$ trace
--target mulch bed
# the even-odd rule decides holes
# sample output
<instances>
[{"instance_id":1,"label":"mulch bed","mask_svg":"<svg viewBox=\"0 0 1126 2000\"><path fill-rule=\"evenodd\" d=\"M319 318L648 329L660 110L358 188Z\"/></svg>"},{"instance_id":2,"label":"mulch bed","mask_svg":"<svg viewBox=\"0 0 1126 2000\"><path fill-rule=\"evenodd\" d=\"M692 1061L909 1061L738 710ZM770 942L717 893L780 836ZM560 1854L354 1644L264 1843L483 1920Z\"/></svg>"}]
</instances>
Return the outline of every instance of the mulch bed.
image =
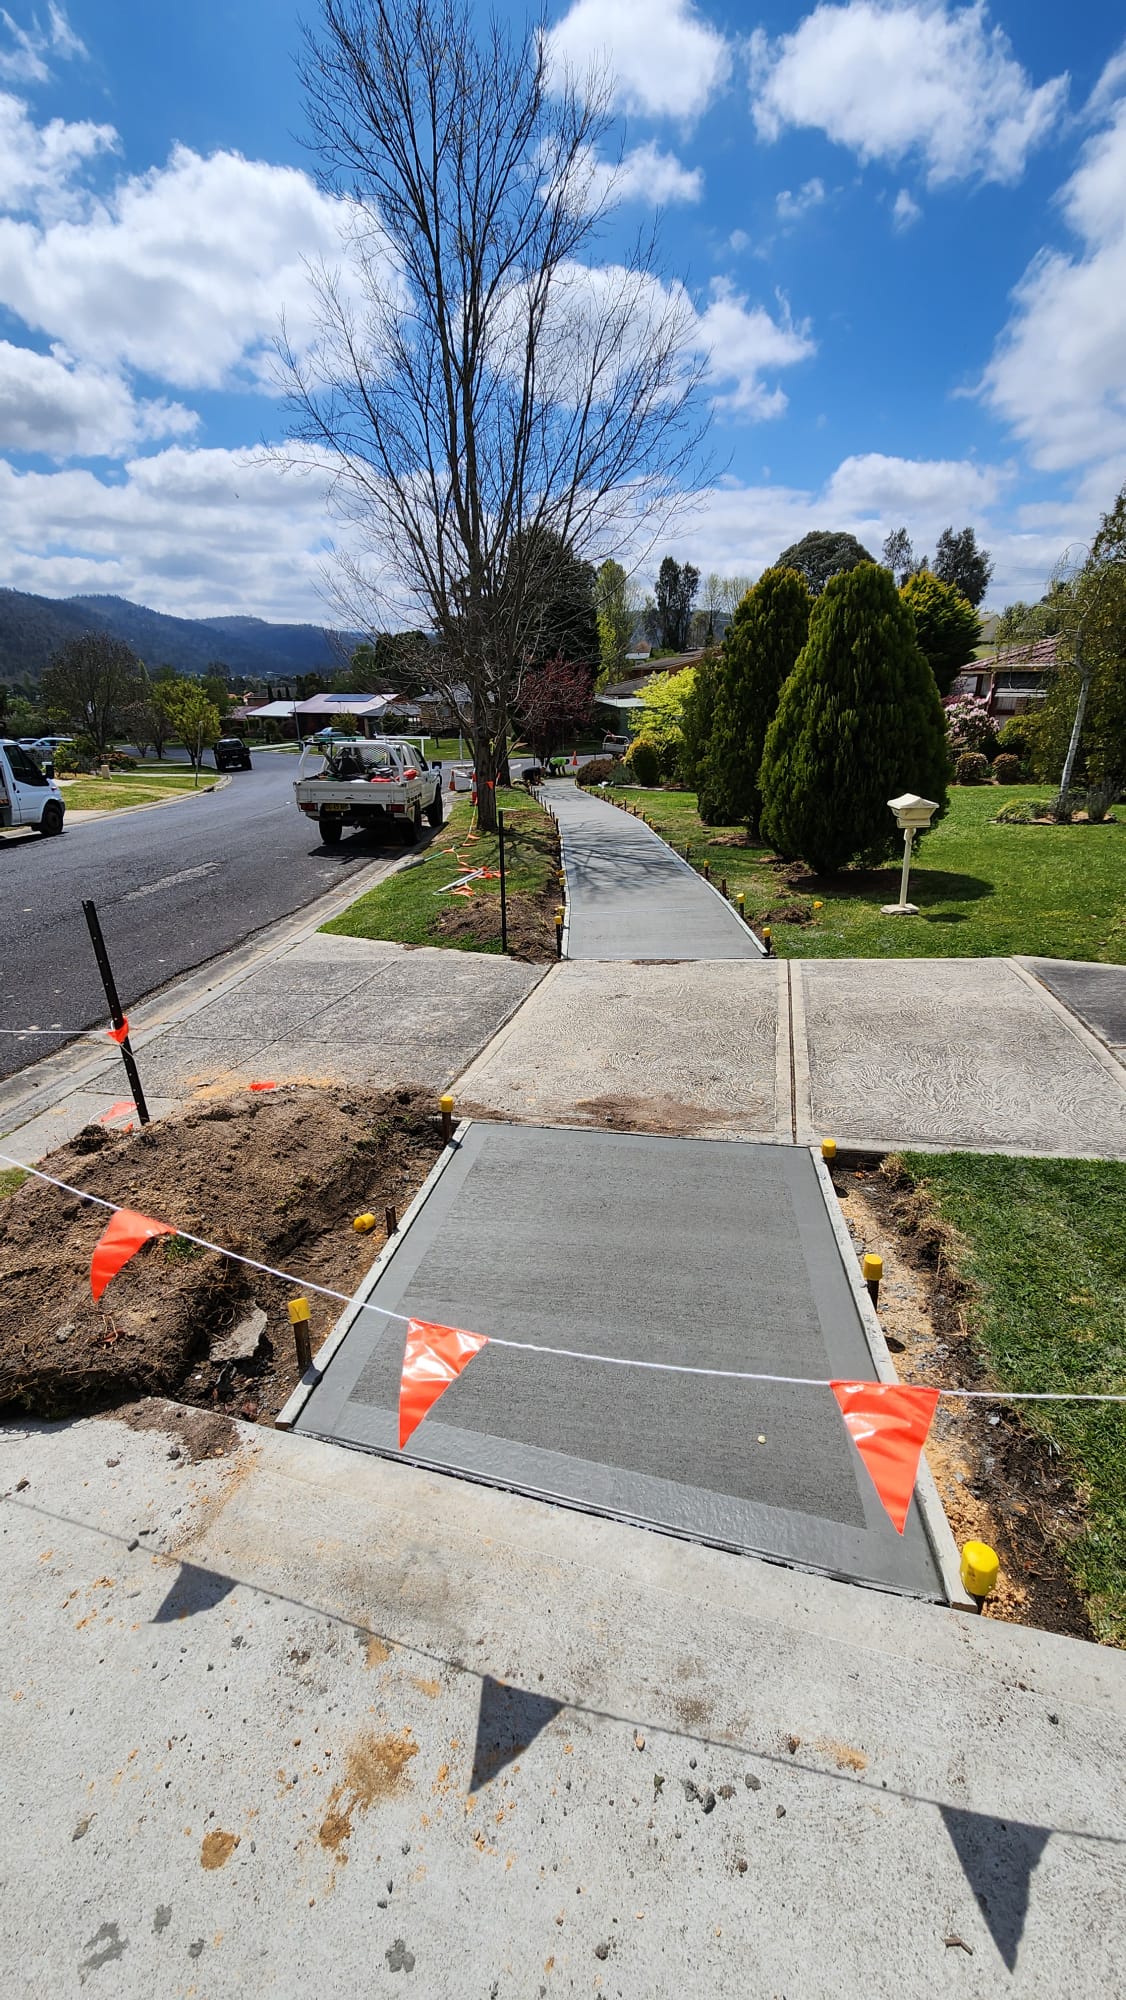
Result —
<instances>
[{"instance_id":1,"label":"mulch bed","mask_svg":"<svg viewBox=\"0 0 1126 2000\"><path fill-rule=\"evenodd\" d=\"M151 1242L115 1277L98 1305L90 1297L89 1261L108 1214L31 1178L0 1205L0 1407L50 1418L133 1403L138 1397L165 1396L228 1416L271 1423L299 1378L286 1306L299 1289L168 1236ZM440 1113L432 1093L415 1086L386 1091L300 1085L208 1103L124 1137L92 1125L43 1163L44 1170L72 1185L350 1295L385 1240L384 1213L389 1203L402 1213L442 1150ZM234 1361L212 1355L257 1306L266 1320L253 1351ZM316 1350L343 1308L310 1292L312 1345ZM353 1231L353 1216L374 1211L378 1225L369 1235Z\"/></svg>"}]
</instances>

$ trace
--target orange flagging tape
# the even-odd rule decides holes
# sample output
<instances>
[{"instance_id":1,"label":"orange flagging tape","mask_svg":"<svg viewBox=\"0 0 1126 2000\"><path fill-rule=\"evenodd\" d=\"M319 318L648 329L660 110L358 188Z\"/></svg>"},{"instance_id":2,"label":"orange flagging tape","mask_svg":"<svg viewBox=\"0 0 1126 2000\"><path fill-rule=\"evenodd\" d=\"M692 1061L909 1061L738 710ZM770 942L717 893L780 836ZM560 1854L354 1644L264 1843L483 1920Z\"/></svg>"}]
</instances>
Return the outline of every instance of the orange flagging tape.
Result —
<instances>
[{"instance_id":1,"label":"orange flagging tape","mask_svg":"<svg viewBox=\"0 0 1126 2000\"><path fill-rule=\"evenodd\" d=\"M110 1039L120 1046L130 1034L128 1017L123 1017L120 1027L111 1027L107 1032Z\"/></svg>"},{"instance_id":2,"label":"orange flagging tape","mask_svg":"<svg viewBox=\"0 0 1126 2000\"><path fill-rule=\"evenodd\" d=\"M939 1390L900 1384L834 1381L829 1384L838 1403L845 1424L867 1468L882 1503L898 1533L903 1534L922 1451L938 1400Z\"/></svg>"},{"instance_id":3,"label":"orange flagging tape","mask_svg":"<svg viewBox=\"0 0 1126 2000\"><path fill-rule=\"evenodd\" d=\"M93 1252L90 1270L91 1291L95 1300L99 1300L111 1280L146 1242L162 1234L176 1235L176 1231L171 1225L123 1207L112 1215Z\"/></svg>"},{"instance_id":4,"label":"orange flagging tape","mask_svg":"<svg viewBox=\"0 0 1126 2000\"><path fill-rule=\"evenodd\" d=\"M250 1091L257 1092L262 1092L275 1090L278 1087L276 1082L272 1080L266 1080L264 1081L253 1081L249 1083L248 1087Z\"/></svg>"},{"instance_id":5,"label":"orange flagging tape","mask_svg":"<svg viewBox=\"0 0 1126 2000\"><path fill-rule=\"evenodd\" d=\"M403 1449L416 1428L443 1393L487 1342L487 1337L456 1328L409 1319L401 1378L399 1409L399 1448Z\"/></svg>"},{"instance_id":6,"label":"orange flagging tape","mask_svg":"<svg viewBox=\"0 0 1126 2000\"><path fill-rule=\"evenodd\" d=\"M125 1115L132 1115L135 1111L135 1106L132 1100L121 1100L115 1103L99 1116L98 1122L107 1125Z\"/></svg>"}]
</instances>

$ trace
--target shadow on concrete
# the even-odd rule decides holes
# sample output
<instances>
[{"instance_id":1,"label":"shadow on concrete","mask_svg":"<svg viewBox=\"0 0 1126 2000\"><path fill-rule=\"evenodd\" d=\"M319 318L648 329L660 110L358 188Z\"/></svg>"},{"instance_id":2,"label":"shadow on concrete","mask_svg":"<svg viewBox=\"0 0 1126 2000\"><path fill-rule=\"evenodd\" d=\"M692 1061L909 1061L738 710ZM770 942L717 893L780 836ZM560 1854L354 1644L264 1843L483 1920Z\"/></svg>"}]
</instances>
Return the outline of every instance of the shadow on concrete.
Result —
<instances>
[{"instance_id":1,"label":"shadow on concrete","mask_svg":"<svg viewBox=\"0 0 1126 2000\"><path fill-rule=\"evenodd\" d=\"M188 1563L182 1563L178 1575L151 1620L154 1624L175 1622L214 1608L236 1588L235 1579L217 1572Z\"/></svg>"},{"instance_id":2,"label":"shadow on concrete","mask_svg":"<svg viewBox=\"0 0 1126 2000\"><path fill-rule=\"evenodd\" d=\"M942 1805L940 1812L960 1862L990 1932L1008 1969L1013 1972L1028 1910L1031 1877L1052 1830L1043 1826L1002 1819Z\"/></svg>"},{"instance_id":3,"label":"shadow on concrete","mask_svg":"<svg viewBox=\"0 0 1126 2000\"><path fill-rule=\"evenodd\" d=\"M507 1685L486 1674L482 1678L476 1738L469 1787L471 1794L478 1791L527 1748L558 1714L566 1704L550 1697Z\"/></svg>"}]
</instances>

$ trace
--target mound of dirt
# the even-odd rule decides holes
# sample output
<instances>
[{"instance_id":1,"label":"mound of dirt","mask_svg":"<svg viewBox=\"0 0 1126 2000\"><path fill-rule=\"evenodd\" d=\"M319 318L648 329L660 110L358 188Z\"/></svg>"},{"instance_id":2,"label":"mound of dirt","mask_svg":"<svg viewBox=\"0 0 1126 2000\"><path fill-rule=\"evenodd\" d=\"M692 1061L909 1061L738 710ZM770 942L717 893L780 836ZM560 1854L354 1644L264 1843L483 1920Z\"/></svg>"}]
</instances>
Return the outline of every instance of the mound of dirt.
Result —
<instances>
[{"instance_id":1,"label":"mound of dirt","mask_svg":"<svg viewBox=\"0 0 1126 2000\"><path fill-rule=\"evenodd\" d=\"M508 956L525 962L536 963L556 957L554 912L557 900L552 891L541 900L522 893L509 894L507 898L507 930ZM499 897L479 895L469 900L462 900L441 912L435 927L444 939L472 938L477 947L500 942L501 931Z\"/></svg>"},{"instance_id":2,"label":"mound of dirt","mask_svg":"<svg viewBox=\"0 0 1126 2000\"><path fill-rule=\"evenodd\" d=\"M106 1212L31 1178L0 1206L0 1404L51 1418L162 1394L252 1420L272 1421L298 1378L287 1304L299 1289L170 1236L153 1240L125 1266L96 1305L89 1287L90 1256L108 1218ZM442 1150L440 1116L433 1095L416 1086L384 1091L303 1085L211 1102L122 1137L91 1127L44 1162L44 1170L91 1194L137 1210L307 1280L350 1294L385 1240L384 1213L390 1203L401 1214ZM339 1305L308 1292L314 1350L339 1315ZM354 1232L351 1219L360 1211L374 1211L379 1227L367 1236Z\"/></svg>"}]
</instances>

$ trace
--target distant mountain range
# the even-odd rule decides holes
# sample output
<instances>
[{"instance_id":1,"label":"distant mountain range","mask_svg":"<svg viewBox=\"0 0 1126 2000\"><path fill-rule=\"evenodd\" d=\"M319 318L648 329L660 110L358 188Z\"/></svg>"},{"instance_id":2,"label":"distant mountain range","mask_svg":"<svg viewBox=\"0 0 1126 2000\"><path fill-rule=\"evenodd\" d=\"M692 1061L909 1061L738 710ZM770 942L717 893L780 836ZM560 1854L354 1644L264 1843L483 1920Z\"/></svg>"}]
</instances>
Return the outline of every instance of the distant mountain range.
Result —
<instances>
[{"instance_id":1,"label":"distant mountain range","mask_svg":"<svg viewBox=\"0 0 1126 2000\"><path fill-rule=\"evenodd\" d=\"M222 662L233 675L282 680L315 671L336 673L365 635L300 624L277 624L244 615L191 620L163 614L112 595L77 596L61 600L0 588L0 681L11 684L37 683L54 650L64 642L90 630L106 631L127 642L150 669L167 664L186 676L203 675L215 662Z\"/></svg>"}]
</instances>

